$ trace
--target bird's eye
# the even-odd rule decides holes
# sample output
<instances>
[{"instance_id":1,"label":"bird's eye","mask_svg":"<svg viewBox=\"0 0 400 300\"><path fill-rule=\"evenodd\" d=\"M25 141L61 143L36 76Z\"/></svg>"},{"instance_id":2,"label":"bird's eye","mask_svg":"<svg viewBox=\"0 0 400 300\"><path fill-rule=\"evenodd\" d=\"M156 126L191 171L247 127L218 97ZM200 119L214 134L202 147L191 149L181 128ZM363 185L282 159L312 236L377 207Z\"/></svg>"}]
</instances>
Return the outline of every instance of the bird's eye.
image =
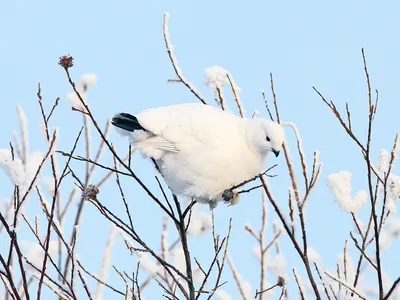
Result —
<instances>
[{"instance_id":1,"label":"bird's eye","mask_svg":"<svg viewBox=\"0 0 400 300\"><path fill-rule=\"evenodd\" d=\"M269 143L270 141L270 139L267 135L266 139Z\"/></svg>"}]
</instances>

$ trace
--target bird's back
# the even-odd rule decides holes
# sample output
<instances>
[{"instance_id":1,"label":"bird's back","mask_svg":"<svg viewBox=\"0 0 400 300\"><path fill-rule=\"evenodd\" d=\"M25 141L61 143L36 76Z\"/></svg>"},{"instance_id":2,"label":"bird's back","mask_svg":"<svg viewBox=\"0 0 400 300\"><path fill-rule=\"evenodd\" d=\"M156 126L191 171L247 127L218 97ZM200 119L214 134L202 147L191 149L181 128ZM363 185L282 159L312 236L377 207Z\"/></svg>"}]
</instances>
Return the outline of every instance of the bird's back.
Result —
<instances>
[{"instance_id":1,"label":"bird's back","mask_svg":"<svg viewBox=\"0 0 400 300\"><path fill-rule=\"evenodd\" d=\"M241 182L258 173L261 166L261 158L248 147L246 139L247 120L211 106L200 104L182 104L148 110L136 115L143 127L168 140L176 146L178 152L166 152L158 162L165 178L172 190L182 192L187 195L193 195L210 197L219 193L228 187Z\"/></svg>"}]
</instances>

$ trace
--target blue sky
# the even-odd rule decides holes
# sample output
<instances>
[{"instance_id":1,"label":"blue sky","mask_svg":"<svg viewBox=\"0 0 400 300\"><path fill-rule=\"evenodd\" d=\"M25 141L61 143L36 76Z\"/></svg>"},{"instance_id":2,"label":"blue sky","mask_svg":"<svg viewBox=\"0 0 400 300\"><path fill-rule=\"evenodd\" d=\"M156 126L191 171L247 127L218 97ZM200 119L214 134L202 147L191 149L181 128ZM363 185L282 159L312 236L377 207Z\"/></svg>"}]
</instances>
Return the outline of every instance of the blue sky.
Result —
<instances>
[{"instance_id":1,"label":"blue sky","mask_svg":"<svg viewBox=\"0 0 400 300\"><path fill-rule=\"evenodd\" d=\"M398 32L400 4L396 2L350 1L323 2L319 1L286 2L256 1L249 2L215 1L207 0L195 2L171 1L128 1L108 2L104 1L34 2L3 2L0 6L0 34L2 41L0 52L0 123L0 148L7 148L13 130L18 128L18 120L14 110L17 103L22 105L29 119L31 151L43 150L44 144L39 128L40 116L36 100L37 83L41 82L46 106L50 107L56 97L61 96L62 100L51 125L60 128L60 149L68 150L81 125L81 117L71 110L65 96L70 89L62 69L57 64L59 55L70 54L75 57L75 65L70 72L77 81L82 73L95 72L99 78L98 84L90 92L88 100L98 120L103 124L113 113L121 111L138 112L146 108L197 100L182 84L167 84L167 79L175 77L165 50L162 34L163 12L170 12L170 33L178 61L185 75L208 100L213 101L213 93L203 85L204 68L217 65L229 70L242 90L241 98L249 116L256 109L266 118L260 91L265 90L269 98L269 72L273 72L282 118L296 123L302 136L305 149L310 163L313 149L319 149L324 166L323 175L307 206L307 222L310 243L321 255L326 266L335 267L337 254L343 251L343 242L351 228L351 218L340 211L326 185L326 175L346 169L354 174L353 189L366 189L365 166L358 150L311 88L315 86L342 110L347 101L352 109L354 131L365 137L367 102L367 92L360 48L365 47L373 88L379 89L380 101L374 134L373 153L375 158L381 148L389 149L400 126L399 112L400 106L398 85L400 68ZM243 276L251 282L258 285L257 264L251 254L252 239L244 234L243 226L249 220L256 229L260 218L260 194L256 192L235 207L217 209L220 228L226 228L226 222L231 216L234 220L231 248L232 256ZM86 220L80 234L93 237L80 243L80 253L95 269L102 254L94 251L93 245L104 245L108 228L92 207L85 211ZM153 244L158 245L160 221L153 205L144 196L137 185L127 191L132 196L138 224ZM271 182L275 194L281 198L281 205L286 206L287 179L283 156L268 163L279 163L278 177ZM398 276L395 266L400 264L400 258L393 254L400 249L398 242L384 257L384 265L393 279ZM137 171L154 189L153 171L145 161L136 157ZM294 251L284 238L282 242L287 260L291 263L297 262ZM123 209L113 201L114 195L111 189L100 191L104 201ZM111 139L121 151L126 149L126 141L113 133ZM210 236L192 241L197 250L209 245ZM151 226L145 226L146 216L153 213L156 220ZM2 189L0 197L7 197L12 189L9 185L8 190ZM32 198L30 203L33 217L37 200ZM126 263L116 256L112 260L116 265ZM269 227L276 216L271 208ZM233 285L229 283L227 290L237 293ZM0 182L8 183L5 176L0 173ZM292 142L292 152L295 157L295 148Z\"/></svg>"}]
</instances>

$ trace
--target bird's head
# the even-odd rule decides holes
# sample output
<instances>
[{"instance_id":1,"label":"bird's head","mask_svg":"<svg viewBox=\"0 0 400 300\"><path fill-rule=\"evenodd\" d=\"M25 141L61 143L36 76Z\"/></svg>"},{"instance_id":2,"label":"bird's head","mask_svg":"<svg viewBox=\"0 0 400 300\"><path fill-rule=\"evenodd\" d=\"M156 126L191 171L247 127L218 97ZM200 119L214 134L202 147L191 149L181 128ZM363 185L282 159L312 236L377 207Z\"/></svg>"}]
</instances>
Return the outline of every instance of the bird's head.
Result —
<instances>
[{"instance_id":1,"label":"bird's head","mask_svg":"<svg viewBox=\"0 0 400 300\"><path fill-rule=\"evenodd\" d=\"M264 153L269 151L273 152L276 157L278 156L282 147L285 138L284 134L284 130L282 126L275 122L267 120L258 120L258 129L256 135L252 138L255 139L256 146L259 150L259 151ZM261 126L261 131L260 129Z\"/></svg>"}]
</instances>

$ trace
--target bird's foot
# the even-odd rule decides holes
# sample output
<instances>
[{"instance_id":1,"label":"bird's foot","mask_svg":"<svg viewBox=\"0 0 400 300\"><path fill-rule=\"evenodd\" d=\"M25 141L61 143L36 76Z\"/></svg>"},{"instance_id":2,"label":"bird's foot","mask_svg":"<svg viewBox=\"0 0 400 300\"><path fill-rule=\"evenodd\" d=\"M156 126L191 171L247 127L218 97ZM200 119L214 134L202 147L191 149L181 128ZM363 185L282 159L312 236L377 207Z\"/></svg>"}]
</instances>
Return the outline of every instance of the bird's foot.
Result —
<instances>
[{"instance_id":1,"label":"bird's foot","mask_svg":"<svg viewBox=\"0 0 400 300\"><path fill-rule=\"evenodd\" d=\"M229 202L233 200L231 199L233 199L235 195L234 192L230 189L226 189L222 194L222 198L224 202Z\"/></svg>"},{"instance_id":2,"label":"bird's foot","mask_svg":"<svg viewBox=\"0 0 400 300\"><path fill-rule=\"evenodd\" d=\"M222 194L222 198L225 204L226 204L229 206L233 206L239 203L240 199L240 194L236 192L231 189L226 189Z\"/></svg>"}]
</instances>

